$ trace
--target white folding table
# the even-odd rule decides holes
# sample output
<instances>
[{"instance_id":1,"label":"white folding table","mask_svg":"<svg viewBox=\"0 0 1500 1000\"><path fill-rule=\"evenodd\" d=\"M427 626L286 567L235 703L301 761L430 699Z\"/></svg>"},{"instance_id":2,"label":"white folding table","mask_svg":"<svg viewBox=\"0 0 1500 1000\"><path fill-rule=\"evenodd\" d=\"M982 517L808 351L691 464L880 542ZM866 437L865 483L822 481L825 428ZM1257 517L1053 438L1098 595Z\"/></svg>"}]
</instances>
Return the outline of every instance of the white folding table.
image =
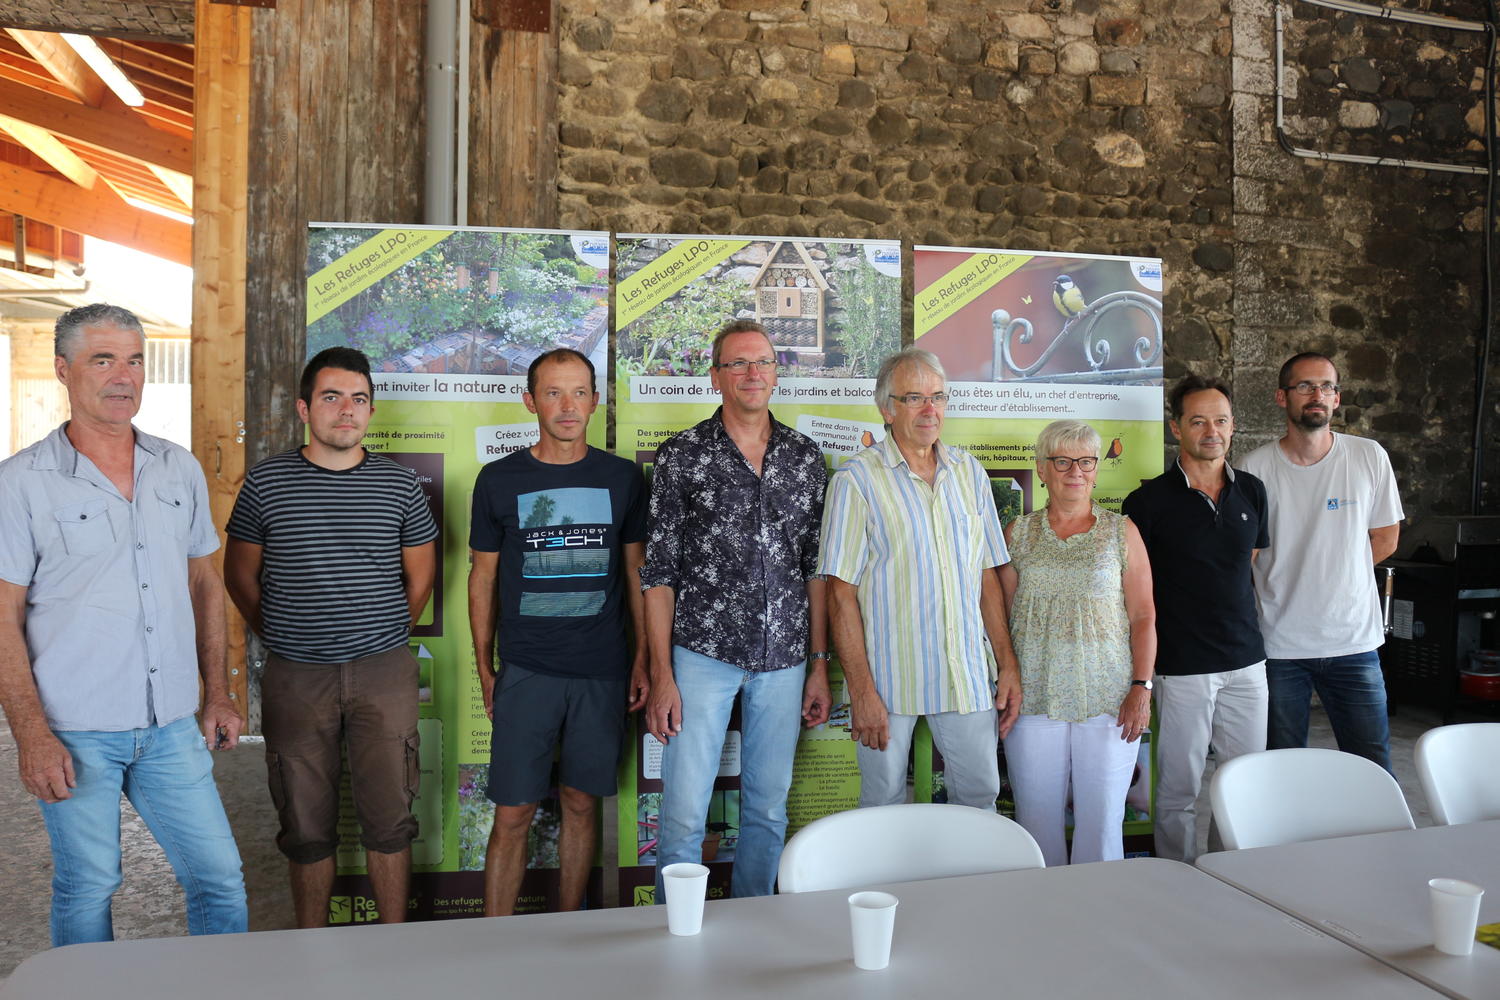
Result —
<instances>
[{"instance_id":1,"label":"white folding table","mask_svg":"<svg viewBox=\"0 0 1500 1000\"><path fill-rule=\"evenodd\" d=\"M1362 953L1186 865L1155 858L887 885L900 898L891 966L882 972L859 971L851 963L846 891L708 902L701 935L680 939L666 933L664 908L627 908L589 912L77 945L35 955L20 965L0 993L7 1000L109 997L113 1000L258 1000L496 996L702 998L713 1000L858 997L862 1000L1002 996L1173 998L1347 997L1362 1000L1435 996L1428 988Z\"/></svg>"},{"instance_id":2,"label":"white folding table","mask_svg":"<svg viewBox=\"0 0 1500 1000\"><path fill-rule=\"evenodd\" d=\"M1196 862L1202 870L1329 933L1451 997L1500 999L1500 950L1479 943L1469 957L1445 956L1432 947L1428 879L1453 876L1485 887L1479 923L1500 922L1500 820L1374 834L1203 855Z\"/></svg>"}]
</instances>

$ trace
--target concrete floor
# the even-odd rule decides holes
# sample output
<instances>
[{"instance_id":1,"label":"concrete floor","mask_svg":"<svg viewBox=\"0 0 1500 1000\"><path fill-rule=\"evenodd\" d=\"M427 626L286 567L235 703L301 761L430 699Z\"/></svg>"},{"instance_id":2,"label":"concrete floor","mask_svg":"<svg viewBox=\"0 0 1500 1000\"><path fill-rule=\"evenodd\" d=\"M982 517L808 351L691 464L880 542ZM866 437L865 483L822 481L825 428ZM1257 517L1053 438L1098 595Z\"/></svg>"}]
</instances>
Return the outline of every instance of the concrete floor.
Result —
<instances>
[{"instance_id":1,"label":"concrete floor","mask_svg":"<svg viewBox=\"0 0 1500 1000\"><path fill-rule=\"evenodd\" d=\"M26 793L18 778L16 746L8 725L0 718L0 950L0 981L25 958L49 947L50 853L45 828L34 799ZM263 747L258 741L215 755L215 775L242 856L249 902L251 931L293 927L285 863L273 843L277 825L266 787ZM182 894L165 857L134 809L122 801L123 884L114 901L113 918L117 939L186 935Z\"/></svg>"},{"instance_id":2,"label":"concrete floor","mask_svg":"<svg viewBox=\"0 0 1500 1000\"><path fill-rule=\"evenodd\" d=\"M46 833L34 800L24 792L17 776L16 747L7 724L0 722L0 891L0 982L23 960L49 946L48 923L51 869ZM263 753L258 742L216 756L216 778L243 857L252 930L284 929L293 925L284 861L273 845L276 823L266 792ZM163 855L128 802L121 805L125 880L114 904L114 926L118 939L185 935L181 892ZM1392 719L1392 763L1418 826L1432 825L1432 818L1414 772L1413 751L1416 738L1439 722L1436 712L1406 707ZM1315 709L1310 743L1316 746L1334 746L1325 715ZM1209 810L1206 777L1199 807L1199 844L1206 843ZM1464 716L1457 721L1480 721Z\"/></svg>"}]
</instances>

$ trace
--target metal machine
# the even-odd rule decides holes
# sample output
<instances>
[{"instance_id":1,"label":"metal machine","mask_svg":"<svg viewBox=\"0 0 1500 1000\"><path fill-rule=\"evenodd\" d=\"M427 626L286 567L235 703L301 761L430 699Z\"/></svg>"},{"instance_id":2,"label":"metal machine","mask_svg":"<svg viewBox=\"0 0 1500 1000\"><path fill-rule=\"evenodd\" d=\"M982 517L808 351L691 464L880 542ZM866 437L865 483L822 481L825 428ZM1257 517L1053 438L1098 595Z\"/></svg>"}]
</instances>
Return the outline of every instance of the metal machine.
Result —
<instances>
[{"instance_id":1,"label":"metal machine","mask_svg":"<svg viewBox=\"0 0 1500 1000\"><path fill-rule=\"evenodd\" d=\"M1394 571L1386 639L1380 654L1390 700L1434 706L1440 710L1445 724L1451 721L1460 697L1476 698L1500 706L1500 678L1492 684L1476 678L1473 653L1500 648L1500 515L1414 515L1403 528L1396 555L1375 569L1379 577L1387 567Z\"/></svg>"}]
</instances>

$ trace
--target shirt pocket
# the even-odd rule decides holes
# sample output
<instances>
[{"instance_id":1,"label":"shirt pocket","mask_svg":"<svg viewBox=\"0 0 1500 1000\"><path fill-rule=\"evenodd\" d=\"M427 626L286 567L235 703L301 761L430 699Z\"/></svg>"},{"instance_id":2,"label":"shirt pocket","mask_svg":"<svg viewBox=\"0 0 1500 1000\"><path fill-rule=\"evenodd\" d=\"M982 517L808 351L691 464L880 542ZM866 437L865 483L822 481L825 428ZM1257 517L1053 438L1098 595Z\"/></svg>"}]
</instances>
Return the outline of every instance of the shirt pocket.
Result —
<instances>
[{"instance_id":1,"label":"shirt pocket","mask_svg":"<svg viewBox=\"0 0 1500 1000\"><path fill-rule=\"evenodd\" d=\"M100 553L109 548L115 540L108 516L107 503L103 498L96 498L55 509L54 514L64 546L69 556L86 556Z\"/></svg>"},{"instance_id":2,"label":"shirt pocket","mask_svg":"<svg viewBox=\"0 0 1500 1000\"><path fill-rule=\"evenodd\" d=\"M189 532L191 519L189 496L185 487L177 483L168 483L154 488L163 524L173 538L186 538Z\"/></svg>"},{"instance_id":3,"label":"shirt pocket","mask_svg":"<svg viewBox=\"0 0 1500 1000\"><path fill-rule=\"evenodd\" d=\"M961 567L968 568L978 568L983 547L984 526L979 517L965 510L961 510L953 516L951 524L954 534L953 545Z\"/></svg>"}]
</instances>

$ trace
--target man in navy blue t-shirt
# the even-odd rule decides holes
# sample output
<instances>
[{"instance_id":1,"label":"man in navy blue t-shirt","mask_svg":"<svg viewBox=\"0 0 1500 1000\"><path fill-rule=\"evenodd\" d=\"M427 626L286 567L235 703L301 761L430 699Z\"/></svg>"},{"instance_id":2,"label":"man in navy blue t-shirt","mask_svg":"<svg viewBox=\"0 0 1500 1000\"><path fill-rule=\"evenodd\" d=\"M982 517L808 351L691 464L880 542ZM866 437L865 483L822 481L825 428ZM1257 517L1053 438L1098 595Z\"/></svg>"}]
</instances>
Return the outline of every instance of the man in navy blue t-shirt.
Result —
<instances>
[{"instance_id":1,"label":"man in navy blue t-shirt","mask_svg":"<svg viewBox=\"0 0 1500 1000\"><path fill-rule=\"evenodd\" d=\"M627 714L644 705L648 691L639 571L645 556L645 499L641 474L633 463L587 446L584 432L598 401L593 364L579 352L562 348L543 355L530 365L525 403L538 418L540 442L484 467L475 482L470 537L469 615L485 708L493 722L488 797L497 806L485 866L485 915L512 914L525 871L527 836L538 802L547 793L554 746L561 741L560 909L580 909L595 848L598 799L613 793ZM626 635L627 610L636 636L633 652Z\"/></svg>"}]
</instances>

